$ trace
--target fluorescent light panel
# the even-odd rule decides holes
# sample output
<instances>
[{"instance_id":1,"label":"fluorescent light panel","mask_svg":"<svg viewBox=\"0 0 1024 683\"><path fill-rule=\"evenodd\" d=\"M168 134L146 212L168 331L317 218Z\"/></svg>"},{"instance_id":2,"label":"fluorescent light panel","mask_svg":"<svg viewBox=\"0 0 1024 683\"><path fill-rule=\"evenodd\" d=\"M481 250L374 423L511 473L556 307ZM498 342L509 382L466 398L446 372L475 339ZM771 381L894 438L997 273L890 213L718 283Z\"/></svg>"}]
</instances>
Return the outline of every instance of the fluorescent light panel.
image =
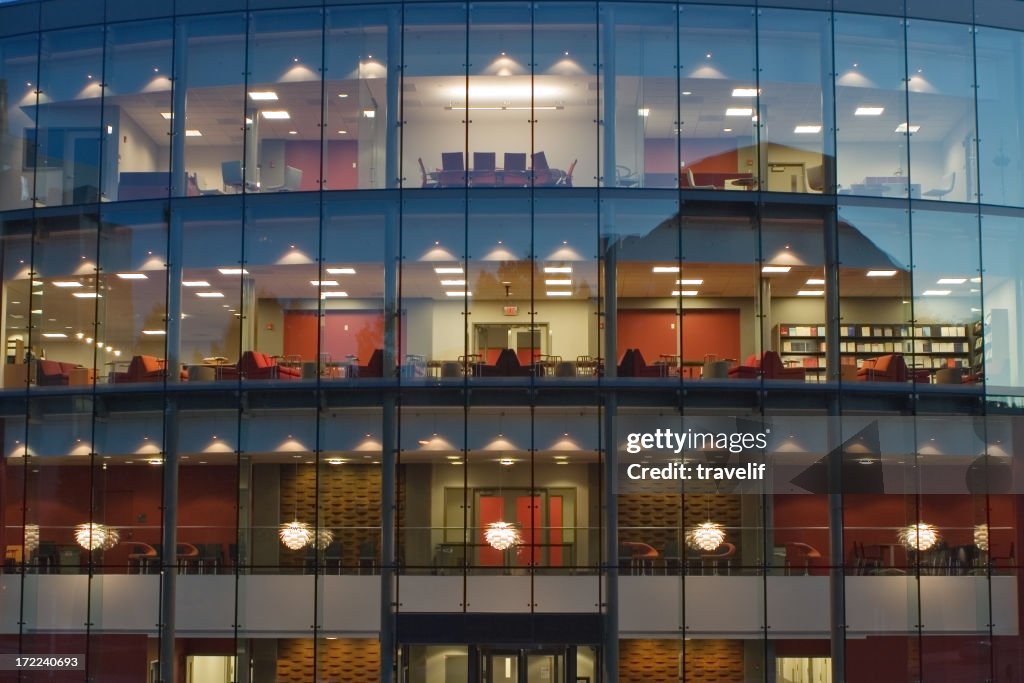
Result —
<instances>
[{"instance_id":1,"label":"fluorescent light panel","mask_svg":"<svg viewBox=\"0 0 1024 683\"><path fill-rule=\"evenodd\" d=\"M680 266L655 266L651 268L653 273L680 273Z\"/></svg>"},{"instance_id":2,"label":"fluorescent light panel","mask_svg":"<svg viewBox=\"0 0 1024 683\"><path fill-rule=\"evenodd\" d=\"M466 279L444 279L439 282L443 286L466 286Z\"/></svg>"},{"instance_id":3,"label":"fluorescent light panel","mask_svg":"<svg viewBox=\"0 0 1024 683\"><path fill-rule=\"evenodd\" d=\"M445 274L463 274L464 272L462 267L435 267L434 270L435 273L440 275Z\"/></svg>"},{"instance_id":4,"label":"fluorescent light panel","mask_svg":"<svg viewBox=\"0 0 1024 683\"><path fill-rule=\"evenodd\" d=\"M699 286L703 284L703 279L680 279L676 281L676 285L691 286Z\"/></svg>"},{"instance_id":5,"label":"fluorescent light panel","mask_svg":"<svg viewBox=\"0 0 1024 683\"><path fill-rule=\"evenodd\" d=\"M766 265L762 267L762 273L787 273L791 271L791 266Z\"/></svg>"},{"instance_id":6,"label":"fluorescent light panel","mask_svg":"<svg viewBox=\"0 0 1024 683\"><path fill-rule=\"evenodd\" d=\"M326 274L337 275L341 274L350 275L355 275L356 273L355 268L350 268L343 267L339 268L326 268Z\"/></svg>"},{"instance_id":7,"label":"fluorescent light panel","mask_svg":"<svg viewBox=\"0 0 1024 683\"><path fill-rule=\"evenodd\" d=\"M810 285L815 285L820 286L825 284L825 280L820 278L812 278L807 280L805 284Z\"/></svg>"},{"instance_id":8,"label":"fluorescent light panel","mask_svg":"<svg viewBox=\"0 0 1024 683\"><path fill-rule=\"evenodd\" d=\"M550 286L572 286L572 279L545 279L545 285Z\"/></svg>"},{"instance_id":9,"label":"fluorescent light panel","mask_svg":"<svg viewBox=\"0 0 1024 683\"><path fill-rule=\"evenodd\" d=\"M321 299L338 298L344 298L348 297L348 293L344 291L326 291L321 293Z\"/></svg>"},{"instance_id":10,"label":"fluorescent light panel","mask_svg":"<svg viewBox=\"0 0 1024 683\"><path fill-rule=\"evenodd\" d=\"M100 298L99 294L95 292L74 292L73 296L77 298L89 299L93 299Z\"/></svg>"},{"instance_id":11,"label":"fluorescent light panel","mask_svg":"<svg viewBox=\"0 0 1024 683\"><path fill-rule=\"evenodd\" d=\"M226 275L242 275L249 274L248 271L242 268L219 268L218 270L221 274Z\"/></svg>"},{"instance_id":12,"label":"fluorescent light panel","mask_svg":"<svg viewBox=\"0 0 1024 683\"><path fill-rule=\"evenodd\" d=\"M276 92L270 91L250 91L248 94L253 101L277 101L278 99Z\"/></svg>"},{"instance_id":13,"label":"fluorescent light panel","mask_svg":"<svg viewBox=\"0 0 1024 683\"><path fill-rule=\"evenodd\" d=\"M197 292L196 295L201 298L224 298L224 294L221 292Z\"/></svg>"},{"instance_id":14,"label":"fluorescent light panel","mask_svg":"<svg viewBox=\"0 0 1024 683\"><path fill-rule=\"evenodd\" d=\"M820 132L822 127L821 125L805 124L795 126L794 131L795 134L816 134Z\"/></svg>"},{"instance_id":15,"label":"fluorescent light panel","mask_svg":"<svg viewBox=\"0 0 1024 683\"><path fill-rule=\"evenodd\" d=\"M264 118L270 120L286 120L290 119L290 115L288 111L282 110L270 110L266 111L262 111L261 113Z\"/></svg>"},{"instance_id":16,"label":"fluorescent light panel","mask_svg":"<svg viewBox=\"0 0 1024 683\"><path fill-rule=\"evenodd\" d=\"M895 132L900 133L904 133L908 132L908 124L905 122L896 127ZM909 125L909 133L915 133L919 131L921 127L920 125Z\"/></svg>"},{"instance_id":17,"label":"fluorescent light panel","mask_svg":"<svg viewBox=\"0 0 1024 683\"><path fill-rule=\"evenodd\" d=\"M676 290L672 292L672 296L685 296L694 297L698 295L698 290Z\"/></svg>"},{"instance_id":18,"label":"fluorescent light panel","mask_svg":"<svg viewBox=\"0 0 1024 683\"><path fill-rule=\"evenodd\" d=\"M144 280L149 278L145 274L141 273L117 273L117 277L121 279L128 280Z\"/></svg>"},{"instance_id":19,"label":"fluorescent light panel","mask_svg":"<svg viewBox=\"0 0 1024 683\"><path fill-rule=\"evenodd\" d=\"M206 281L202 280L197 280L193 281L182 281L182 285L186 287L209 287L210 283Z\"/></svg>"},{"instance_id":20,"label":"fluorescent light panel","mask_svg":"<svg viewBox=\"0 0 1024 683\"><path fill-rule=\"evenodd\" d=\"M755 97L759 94L759 90L755 88L734 88L732 92L732 97Z\"/></svg>"},{"instance_id":21,"label":"fluorescent light panel","mask_svg":"<svg viewBox=\"0 0 1024 683\"><path fill-rule=\"evenodd\" d=\"M545 266L544 269L544 273L550 274L554 274L565 273L565 274L572 273L572 266Z\"/></svg>"},{"instance_id":22,"label":"fluorescent light panel","mask_svg":"<svg viewBox=\"0 0 1024 683\"><path fill-rule=\"evenodd\" d=\"M869 270L866 274L867 277L892 277L897 274L897 270Z\"/></svg>"},{"instance_id":23,"label":"fluorescent light panel","mask_svg":"<svg viewBox=\"0 0 1024 683\"><path fill-rule=\"evenodd\" d=\"M57 287L62 288L78 288L83 287L83 284L77 281L54 281L52 284Z\"/></svg>"},{"instance_id":24,"label":"fluorescent light panel","mask_svg":"<svg viewBox=\"0 0 1024 683\"><path fill-rule=\"evenodd\" d=\"M197 129L187 129L185 132L186 137L202 137L203 135L201 131Z\"/></svg>"},{"instance_id":25,"label":"fluorescent light panel","mask_svg":"<svg viewBox=\"0 0 1024 683\"><path fill-rule=\"evenodd\" d=\"M955 285L964 284L967 280L967 278L941 278L937 280L937 284L943 285L950 284L957 284Z\"/></svg>"},{"instance_id":26,"label":"fluorescent light panel","mask_svg":"<svg viewBox=\"0 0 1024 683\"><path fill-rule=\"evenodd\" d=\"M725 115L728 116L753 116L753 109L749 108L727 108Z\"/></svg>"},{"instance_id":27,"label":"fluorescent light panel","mask_svg":"<svg viewBox=\"0 0 1024 683\"><path fill-rule=\"evenodd\" d=\"M338 286L338 282L334 280L311 280L310 284L314 286Z\"/></svg>"},{"instance_id":28,"label":"fluorescent light panel","mask_svg":"<svg viewBox=\"0 0 1024 683\"><path fill-rule=\"evenodd\" d=\"M54 339L67 338L67 335L64 333L41 333L44 338Z\"/></svg>"},{"instance_id":29,"label":"fluorescent light panel","mask_svg":"<svg viewBox=\"0 0 1024 683\"><path fill-rule=\"evenodd\" d=\"M545 296L552 297L568 297L572 295L572 291L547 291Z\"/></svg>"},{"instance_id":30,"label":"fluorescent light panel","mask_svg":"<svg viewBox=\"0 0 1024 683\"><path fill-rule=\"evenodd\" d=\"M461 297L472 296L472 293L458 290L450 290L445 292L446 296L451 297Z\"/></svg>"},{"instance_id":31,"label":"fluorescent light panel","mask_svg":"<svg viewBox=\"0 0 1024 683\"><path fill-rule=\"evenodd\" d=\"M884 111L884 107L876 106L861 106L856 109L854 113L855 116L880 116Z\"/></svg>"},{"instance_id":32,"label":"fluorescent light panel","mask_svg":"<svg viewBox=\"0 0 1024 683\"><path fill-rule=\"evenodd\" d=\"M142 330L142 335L155 336L161 336L166 334L165 330Z\"/></svg>"},{"instance_id":33,"label":"fluorescent light panel","mask_svg":"<svg viewBox=\"0 0 1024 683\"><path fill-rule=\"evenodd\" d=\"M947 296L951 294L951 290L924 290L922 293L923 296Z\"/></svg>"},{"instance_id":34,"label":"fluorescent light panel","mask_svg":"<svg viewBox=\"0 0 1024 683\"><path fill-rule=\"evenodd\" d=\"M821 290L800 290L797 292L797 296L823 296L825 292Z\"/></svg>"}]
</instances>

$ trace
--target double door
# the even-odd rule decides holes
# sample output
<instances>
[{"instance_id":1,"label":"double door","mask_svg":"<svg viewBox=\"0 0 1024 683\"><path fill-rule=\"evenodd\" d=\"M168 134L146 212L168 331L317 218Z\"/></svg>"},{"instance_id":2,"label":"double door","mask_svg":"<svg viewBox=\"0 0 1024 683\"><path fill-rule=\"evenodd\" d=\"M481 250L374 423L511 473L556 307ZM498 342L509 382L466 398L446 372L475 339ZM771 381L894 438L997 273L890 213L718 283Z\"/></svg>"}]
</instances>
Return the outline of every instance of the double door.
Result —
<instances>
[{"instance_id":1,"label":"double door","mask_svg":"<svg viewBox=\"0 0 1024 683\"><path fill-rule=\"evenodd\" d=\"M480 683L567 683L566 660L566 648L546 650L482 650L480 660ZM575 680L568 683L576 683Z\"/></svg>"}]
</instances>

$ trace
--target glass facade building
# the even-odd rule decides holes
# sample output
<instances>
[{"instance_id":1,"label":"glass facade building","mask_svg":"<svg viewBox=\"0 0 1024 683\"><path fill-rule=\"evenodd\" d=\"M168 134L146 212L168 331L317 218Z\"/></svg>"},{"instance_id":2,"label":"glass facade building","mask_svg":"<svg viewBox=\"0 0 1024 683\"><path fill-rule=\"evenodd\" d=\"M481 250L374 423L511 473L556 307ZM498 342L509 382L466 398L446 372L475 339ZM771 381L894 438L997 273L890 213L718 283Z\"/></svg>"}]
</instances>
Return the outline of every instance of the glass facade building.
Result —
<instances>
[{"instance_id":1,"label":"glass facade building","mask_svg":"<svg viewBox=\"0 0 1024 683\"><path fill-rule=\"evenodd\" d=\"M1008 0L779 0L772 2L371 2L40 0L0 5L0 335L5 345L0 410L0 528L6 555L0 579L0 653L80 655L80 670L21 673L18 680L211 682L400 681L407 683L811 682L1018 682L1024 675L1018 559L1024 519L1014 443L1024 396L1024 4ZM715 416L756 424L876 418L900 425L899 438L818 440L793 433L772 455L829 470L824 483L648 492L619 490L626 437L636 425ZM709 521L724 535L704 547L690 533ZM945 466L956 472L957 486L932 480Z\"/></svg>"}]
</instances>

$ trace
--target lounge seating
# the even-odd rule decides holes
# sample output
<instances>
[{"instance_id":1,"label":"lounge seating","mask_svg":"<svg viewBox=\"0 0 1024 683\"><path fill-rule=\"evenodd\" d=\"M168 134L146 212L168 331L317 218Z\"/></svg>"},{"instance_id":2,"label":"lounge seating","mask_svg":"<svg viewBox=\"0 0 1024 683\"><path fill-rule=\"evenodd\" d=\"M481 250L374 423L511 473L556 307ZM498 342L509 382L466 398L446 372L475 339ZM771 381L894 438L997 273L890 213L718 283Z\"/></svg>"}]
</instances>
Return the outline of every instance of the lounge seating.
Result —
<instances>
[{"instance_id":1,"label":"lounge seating","mask_svg":"<svg viewBox=\"0 0 1024 683\"><path fill-rule=\"evenodd\" d=\"M617 369L617 373L619 377L662 377L662 369L656 366L648 366L642 354L639 349L627 349L620 362Z\"/></svg>"},{"instance_id":2,"label":"lounge seating","mask_svg":"<svg viewBox=\"0 0 1024 683\"><path fill-rule=\"evenodd\" d=\"M366 366L357 366L357 377L377 377L379 378L384 376L383 359L383 349L375 349L370 358Z\"/></svg>"},{"instance_id":3,"label":"lounge seating","mask_svg":"<svg viewBox=\"0 0 1024 683\"><path fill-rule=\"evenodd\" d=\"M126 372L115 372L112 376L112 382L117 383L162 382L166 376L166 361L152 356L142 355L136 355L132 359ZM187 373L181 378L187 380Z\"/></svg>"},{"instance_id":4,"label":"lounge seating","mask_svg":"<svg viewBox=\"0 0 1024 683\"><path fill-rule=\"evenodd\" d=\"M276 358L256 351L246 351L241 357L237 366L237 370L242 379L300 379L301 375L300 368L278 365Z\"/></svg>"},{"instance_id":5,"label":"lounge seating","mask_svg":"<svg viewBox=\"0 0 1024 683\"><path fill-rule=\"evenodd\" d=\"M36 384L39 386L65 386L69 385L71 370L79 366L73 363L67 363L50 360L41 359L36 361L37 365L36 372Z\"/></svg>"},{"instance_id":6,"label":"lounge seating","mask_svg":"<svg viewBox=\"0 0 1024 683\"><path fill-rule=\"evenodd\" d=\"M931 375L927 369L917 369L910 371L907 367L902 354L888 354L874 358L865 360L862 367L857 371L857 379L861 381L888 382L906 382L912 380L919 383L928 383Z\"/></svg>"},{"instance_id":7,"label":"lounge seating","mask_svg":"<svg viewBox=\"0 0 1024 683\"><path fill-rule=\"evenodd\" d=\"M752 379L763 378L767 380L789 380L806 381L806 370L802 367L786 368L777 352L768 350L762 353L760 358L755 354L748 357L742 364L730 369L728 373L729 378L746 379Z\"/></svg>"},{"instance_id":8,"label":"lounge seating","mask_svg":"<svg viewBox=\"0 0 1024 683\"><path fill-rule=\"evenodd\" d=\"M506 348L501 351L493 366L489 365L484 365L479 368L480 376L501 377L514 377L529 376L533 374L533 366L525 366L521 365L515 352Z\"/></svg>"}]
</instances>

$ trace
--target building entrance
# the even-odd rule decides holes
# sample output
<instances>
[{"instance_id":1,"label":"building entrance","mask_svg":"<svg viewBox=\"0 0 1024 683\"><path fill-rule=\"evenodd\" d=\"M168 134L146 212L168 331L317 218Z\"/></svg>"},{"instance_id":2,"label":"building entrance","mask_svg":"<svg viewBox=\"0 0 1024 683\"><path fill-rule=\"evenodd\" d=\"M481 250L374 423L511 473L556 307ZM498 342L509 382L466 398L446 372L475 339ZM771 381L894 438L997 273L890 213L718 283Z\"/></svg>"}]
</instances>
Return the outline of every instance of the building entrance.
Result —
<instances>
[{"instance_id":1,"label":"building entrance","mask_svg":"<svg viewBox=\"0 0 1024 683\"><path fill-rule=\"evenodd\" d=\"M549 645L534 647L463 645L411 645L402 648L401 683L597 683L599 666L597 659L597 648L591 646Z\"/></svg>"}]
</instances>

